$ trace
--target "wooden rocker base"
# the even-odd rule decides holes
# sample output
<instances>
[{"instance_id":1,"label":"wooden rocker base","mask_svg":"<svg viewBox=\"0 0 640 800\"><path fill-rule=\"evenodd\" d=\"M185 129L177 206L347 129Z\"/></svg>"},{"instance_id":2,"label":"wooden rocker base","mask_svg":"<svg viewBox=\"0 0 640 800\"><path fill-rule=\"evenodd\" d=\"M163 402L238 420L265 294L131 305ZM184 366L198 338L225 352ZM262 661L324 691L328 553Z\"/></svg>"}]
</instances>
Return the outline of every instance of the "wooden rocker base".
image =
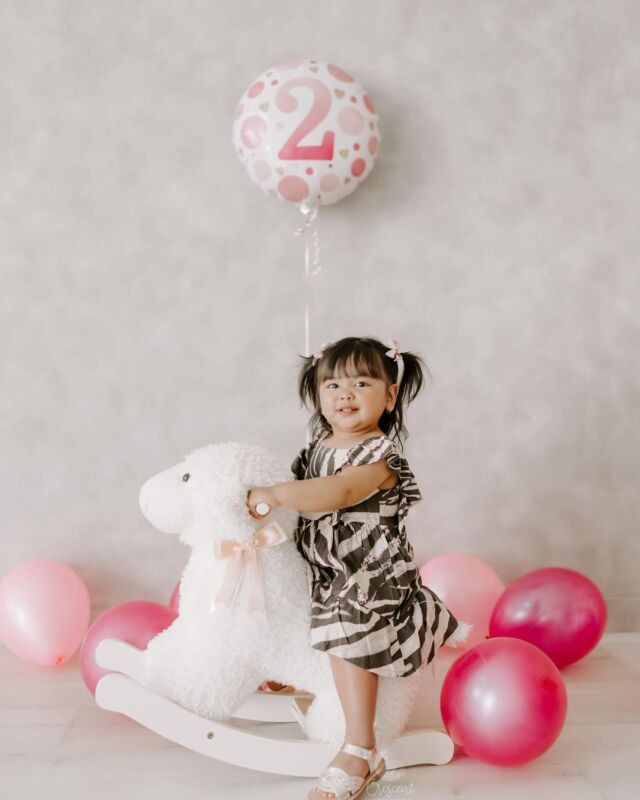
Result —
<instances>
[{"instance_id":1,"label":"wooden rocker base","mask_svg":"<svg viewBox=\"0 0 640 800\"><path fill-rule=\"evenodd\" d=\"M238 708L230 720L218 722L201 717L165 697L155 694L142 685L143 651L119 640L105 638L96 649L96 661L101 667L115 671L102 677L96 686L95 699L99 707L125 715L165 738L202 754L234 765L265 772L300 777L317 777L333 757L338 748L327 743L302 739L267 736L234 724L234 719L282 723L297 720L304 731L304 715L296 700L313 697L307 692L279 696L257 691ZM436 730L423 729L406 732L380 750L389 769L426 764L444 764L451 760L454 750L454 743L447 734Z\"/></svg>"}]
</instances>

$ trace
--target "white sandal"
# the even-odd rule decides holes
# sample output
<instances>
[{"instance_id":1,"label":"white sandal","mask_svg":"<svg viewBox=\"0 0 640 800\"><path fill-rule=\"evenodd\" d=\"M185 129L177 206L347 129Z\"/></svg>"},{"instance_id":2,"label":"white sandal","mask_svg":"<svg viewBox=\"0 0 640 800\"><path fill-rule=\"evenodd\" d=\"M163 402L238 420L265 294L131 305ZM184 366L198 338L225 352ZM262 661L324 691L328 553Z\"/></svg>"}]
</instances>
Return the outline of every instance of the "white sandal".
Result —
<instances>
[{"instance_id":1,"label":"white sandal","mask_svg":"<svg viewBox=\"0 0 640 800\"><path fill-rule=\"evenodd\" d=\"M369 767L369 773L364 777L349 774L344 769L334 766L329 766L323 771L314 787L308 796L308 800L355 800L361 796L371 782L377 782L386 773L386 763L375 747L369 750L346 742L340 750L367 760ZM329 798L325 795L318 794L317 790L333 793L335 797Z\"/></svg>"}]
</instances>

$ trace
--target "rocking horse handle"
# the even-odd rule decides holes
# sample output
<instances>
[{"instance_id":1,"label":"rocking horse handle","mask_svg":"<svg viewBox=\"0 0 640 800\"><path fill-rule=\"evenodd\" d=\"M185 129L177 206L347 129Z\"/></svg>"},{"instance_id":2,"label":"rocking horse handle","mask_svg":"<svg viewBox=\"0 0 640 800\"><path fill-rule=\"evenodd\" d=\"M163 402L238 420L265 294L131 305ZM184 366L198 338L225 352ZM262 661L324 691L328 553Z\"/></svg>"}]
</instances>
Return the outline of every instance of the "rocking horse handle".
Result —
<instances>
[{"instance_id":1,"label":"rocking horse handle","mask_svg":"<svg viewBox=\"0 0 640 800\"><path fill-rule=\"evenodd\" d=\"M256 505L256 512L261 516L265 516L269 514L271 510L271 506L265 502L261 502Z\"/></svg>"}]
</instances>

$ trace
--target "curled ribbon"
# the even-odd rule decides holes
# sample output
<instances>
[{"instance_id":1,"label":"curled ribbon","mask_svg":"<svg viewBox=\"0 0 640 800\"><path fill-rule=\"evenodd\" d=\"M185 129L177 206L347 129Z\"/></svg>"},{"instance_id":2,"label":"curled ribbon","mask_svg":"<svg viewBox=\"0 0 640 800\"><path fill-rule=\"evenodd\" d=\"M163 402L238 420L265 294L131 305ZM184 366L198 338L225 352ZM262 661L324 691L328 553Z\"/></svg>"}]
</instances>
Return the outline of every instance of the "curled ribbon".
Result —
<instances>
[{"instance_id":1,"label":"curled ribbon","mask_svg":"<svg viewBox=\"0 0 640 800\"><path fill-rule=\"evenodd\" d=\"M320 258L319 235L314 225L319 209L319 205L304 200L300 205L300 210L304 218L303 224L294 232L294 236L304 236L305 248L304 262L305 268L304 303L305 355L309 356L310 350L309 340L311 285L312 278L321 271ZM311 265L316 268L311 273Z\"/></svg>"},{"instance_id":2,"label":"curled ribbon","mask_svg":"<svg viewBox=\"0 0 640 800\"><path fill-rule=\"evenodd\" d=\"M212 613L220 606L230 607L234 605L242 583L248 584L245 590L245 609L250 613L259 613L266 617L264 598L264 588L258 550L275 546L287 540L287 536L281 526L274 521L256 532L247 545L232 539L217 540L215 544L217 559L227 559L222 585L212 599L208 614Z\"/></svg>"}]
</instances>

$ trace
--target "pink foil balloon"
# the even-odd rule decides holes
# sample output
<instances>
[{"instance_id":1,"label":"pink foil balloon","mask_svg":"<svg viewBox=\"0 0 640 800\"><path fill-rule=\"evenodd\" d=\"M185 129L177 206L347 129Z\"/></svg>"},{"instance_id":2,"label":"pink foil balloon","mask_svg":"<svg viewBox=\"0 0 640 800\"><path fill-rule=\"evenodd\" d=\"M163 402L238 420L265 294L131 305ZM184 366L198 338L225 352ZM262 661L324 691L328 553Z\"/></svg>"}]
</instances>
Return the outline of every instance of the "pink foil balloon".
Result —
<instances>
[{"instance_id":1,"label":"pink foil balloon","mask_svg":"<svg viewBox=\"0 0 640 800\"><path fill-rule=\"evenodd\" d=\"M152 601L130 601L108 609L98 616L91 625L82 642L80 654L80 665L82 677L90 692L94 694L97 683L101 677L110 672L97 665L95 658L95 651L97 646L103 639L110 638L120 639L144 650L151 639L171 625L178 615L166 606Z\"/></svg>"},{"instance_id":2,"label":"pink foil balloon","mask_svg":"<svg viewBox=\"0 0 640 800\"><path fill-rule=\"evenodd\" d=\"M583 657L594 648L604 633L607 620L607 606L601 592L593 582L582 574L566 568L548 567L526 573L511 583L496 604L490 622L490 636L511 636L534 644L546 653L559 668L575 662Z\"/></svg>"},{"instance_id":3,"label":"pink foil balloon","mask_svg":"<svg viewBox=\"0 0 640 800\"><path fill-rule=\"evenodd\" d=\"M381 140L378 116L373 101L357 79L336 64L300 58L275 65L253 79L240 98L236 107L232 131L233 145L251 180L265 192L283 201L299 204L304 202L308 207L335 203L353 192L369 175L375 163Z\"/></svg>"},{"instance_id":4,"label":"pink foil balloon","mask_svg":"<svg viewBox=\"0 0 640 800\"><path fill-rule=\"evenodd\" d=\"M75 571L63 563L51 560L34 560L18 564L0 580L0 638L12 653L29 662L44 666L58 666L66 662L74 654L81 642L90 620L90 597L85 584Z\"/></svg>"},{"instance_id":5,"label":"pink foil balloon","mask_svg":"<svg viewBox=\"0 0 640 800\"><path fill-rule=\"evenodd\" d=\"M420 569L422 583L434 591L455 617L460 621L472 623L474 627L467 641L459 647L458 651L468 649L488 638L489 620L496 601L505 589L505 585L493 569L482 560L466 554L445 553L427 561Z\"/></svg>"},{"instance_id":6,"label":"pink foil balloon","mask_svg":"<svg viewBox=\"0 0 640 800\"><path fill-rule=\"evenodd\" d=\"M443 721L450 736L469 756L494 765L512 765L527 762L541 755L552 745L562 730L566 716L567 694L561 674L548 656L536 647L519 639L499 637L481 643L462 655L452 664L443 682L440 705Z\"/></svg>"}]
</instances>

